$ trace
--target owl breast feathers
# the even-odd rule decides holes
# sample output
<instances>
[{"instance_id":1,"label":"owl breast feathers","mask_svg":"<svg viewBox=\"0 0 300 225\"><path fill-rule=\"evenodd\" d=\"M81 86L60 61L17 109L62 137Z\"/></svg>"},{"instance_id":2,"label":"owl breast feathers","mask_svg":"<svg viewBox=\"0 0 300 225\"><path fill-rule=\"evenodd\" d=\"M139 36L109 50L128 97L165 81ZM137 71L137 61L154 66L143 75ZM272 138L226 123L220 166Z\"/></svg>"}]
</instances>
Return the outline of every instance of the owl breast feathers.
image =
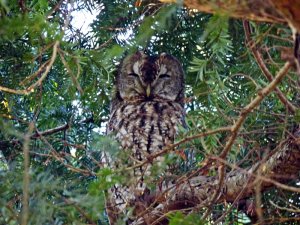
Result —
<instances>
[{"instance_id":1,"label":"owl breast feathers","mask_svg":"<svg viewBox=\"0 0 300 225\"><path fill-rule=\"evenodd\" d=\"M122 63L116 77L116 91L111 104L111 112L108 124L108 132L114 134L116 138L120 143L123 150L129 153L128 161L130 165L135 165L148 159L154 154L161 150L166 146L173 143L179 126L184 125L184 75L182 67L178 60L170 55L163 53L158 56L148 56L140 52L138 52L125 58ZM144 177L150 175L151 163L134 169L131 183L124 187L116 185L111 191L110 212L115 211L124 211L125 207L133 201L136 196L141 195L136 191L140 189L142 194L145 189ZM156 162L161 159L155 158Z\"/></svg>"},{"instance_id":2,"label":"owl breast feathers","mask_svg":"<svg viewBox=\"0 0 300 225\"><path fill-rule=\"evenodd\" d=\"M122 147L126 149L132 149L138 160L142 160L147 155L160 150L165 146L173 142L178 126L184 124L184 74L181 65L177 59L170 55L163 53L161 55L151 57L139 52L129 56L124 59L116 78L116 92L111 105L111 113L108 128L109 132L115 132L117 140L120 142Z\"/></svg>"}]
</instances>

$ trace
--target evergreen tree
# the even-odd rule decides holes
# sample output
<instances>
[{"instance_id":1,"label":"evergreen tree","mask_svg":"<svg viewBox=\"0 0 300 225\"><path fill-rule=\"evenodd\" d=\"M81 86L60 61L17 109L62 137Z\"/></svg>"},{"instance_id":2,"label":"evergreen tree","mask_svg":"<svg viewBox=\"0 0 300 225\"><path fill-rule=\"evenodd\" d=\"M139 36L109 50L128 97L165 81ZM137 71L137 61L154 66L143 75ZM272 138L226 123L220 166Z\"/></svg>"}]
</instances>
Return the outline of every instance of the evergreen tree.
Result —
<instances>
[{"instance_id":1,"label":"evergreen tree","mask_svg":"<svg viewBox=\"0 0 300 225\"><path fill-rule=\"evenodd\" d=\"M297 30L297 19L285 17L285 11L279 15L270 10L270 15L259 16L254 9L251 23L230 17L250 19L248 14L238 16L234 10L212 8L214 15L208 14L179 5L162 3L167 1L128 1L110 0L94 1L0 0L0 224L108 224L105 208L105 193L113 184L126 182L124 174L107 168L103 165L103 152L121 157L118 144L113 137L105 135L105 127L108 119L110 97L113 91L114 75L117 67L124 55L139 50L144 50L151 54L167 52L178 58L182 63L186 72L186 121L189 129L180 131L173 149L165 150L166 163L176 163L177 186L169 191L178 194L178 199L163 199L168 205L159 216L154 215L154 221L162 221L166 216L171 224L207 224L212 221L227 224L247 224L257 222L277 224L299 224L299 171L300 163L299 140L300 133L299 86L300 81L294 56L298 57L291 30L284 22L288 21ZM83 11L98 14L87 32L78 28L73 23L77 12ZM188 187L189 181L200 185L194 195ZM182 200L189 202L188 207L178 204ZM208 182L213 186L205 187ZM158 173L163 168L156 168Z\"/></svg>"}]
</instances>

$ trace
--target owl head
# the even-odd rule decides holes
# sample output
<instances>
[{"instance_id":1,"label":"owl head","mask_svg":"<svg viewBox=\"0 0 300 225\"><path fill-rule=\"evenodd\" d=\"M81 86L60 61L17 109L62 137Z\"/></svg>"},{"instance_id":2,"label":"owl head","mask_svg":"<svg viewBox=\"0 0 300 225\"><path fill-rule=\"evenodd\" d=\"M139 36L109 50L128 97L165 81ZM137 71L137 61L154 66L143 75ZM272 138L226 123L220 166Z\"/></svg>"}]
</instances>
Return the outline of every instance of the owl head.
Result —
<instances>
[{"instance_id":1,"label":"owl head","mask_svg":"<svg viewBox=\"0 0 300 225\"><path fill-rule=\"evenodd\" d=\"M123 100L129 101L174 101L183 104L184 98L184 73L180 62L174 57L165 53L155 56L149 56L139 51L132 55L128 56L123 60L116 78L117 95Z\"/></svg>"}]
</instances>

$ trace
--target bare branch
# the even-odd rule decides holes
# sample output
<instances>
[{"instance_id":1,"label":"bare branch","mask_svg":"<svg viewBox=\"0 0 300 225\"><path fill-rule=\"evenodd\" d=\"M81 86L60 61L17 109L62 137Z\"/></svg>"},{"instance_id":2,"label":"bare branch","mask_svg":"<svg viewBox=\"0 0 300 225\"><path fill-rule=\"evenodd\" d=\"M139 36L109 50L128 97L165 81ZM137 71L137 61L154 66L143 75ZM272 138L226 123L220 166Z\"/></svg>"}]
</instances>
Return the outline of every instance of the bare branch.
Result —
<instances>
[{"instance_id":1,"label":"bare branch","mask_svg":"<svg viewBox=\"0 0 300 225\"><path fill-rule=\"evenodd\" d=\"M38 132L31 136L32 140L33 139L37 138L41 136L45 136L49 135L62 131L67 130L69 128L69 124L67 122L67 124L56 127L45 131L41 132L38 133Z\"/></svg>"},{"instance_id":2,"label":"bare branch","mask_svg":"<svg viewBox=\"0 0 300 225\"><path fill-rule=\"evenodd\" d=\"M258 173L255 172L261 163L258 163L247 169L243 169L227 162L223 159L219 157L214 157L214 159L220 160L224 165L229 166L234 169L232 173L226 175L224 181L224 185L219 193L221 193L216 203L227 202L234 202L237 198L242 199L250 196L255 193L256 182L260 181L261 192L272 186L283 188L286 190L300 193L300 188L290 186L280 183L286 181L293 176L297 176L300 166L300 147L297 143L297 141L286 140L278 151L271 154L263 165ZM191 178L178 181L174 183L168 183L163 186L157 188L155 199L160 199L161 204L155 208L148 209L147 214L137 219L133 224L143 224L144 218L147 217L147 220L156 221L163 216L163 217L171 210L177 209L177 210L190 208L189 210L196 207L204 207L211 204L211 197L219 187L219 178L216 176L196 176ZM276 176L276 174L286 174L285 178Z\"/></svg>"},{"instance_id":3,"label":"bare branch","mask_svg":"<svg viewBox=\"0 0 300 225\"><path fill-rule=\"evenodd\" d=\"M247 44L251 50L253 55L257 62L261 70L265 76L270 82L273 80L273 76L272 75L269 71L262 58L261 54L255 45L255 43L251 40L251 36L250 25L248 21L243 21L243 23L245 34ZM287 107L290 112L295 113L296 109L296 108L293 104L289 102L281 91L278 87L275 87L275 92L278 96L279 100Z\"/></svg>"},{"instance_id":4,"label":"bare branch","mask_svg":"<svg viewBox=\"0 0 300 225\"><path fill-rule=\"evenodd\" d=\"M71 68L69 66L67 62L64 57L63 53L60 49L58 52L62 61L70 76L73 82L77 89L80 93L81 94L83 94L83 91L80 85L77 78L78 78L78 75L76 79L76 77L73 72ZM78 69L78 74L80 71L78 67ZM78 61L77 64L78 65L79 65Z\"/></svg>"},{"instance_id":5,"label":"bare branch","mask_svg":"<svg viewBox=\"0 0 300 225\"><path fill-rule=\"evenodd\" d=\"M45 67L45 71L42 75L35 83L31 85L27 88L22 90L11 89L6 87L0 86L0 91L8 92L9 93L23 95L27 95L33 92L35 88L41 85L43 81L47 76L56 58L57 54L58 47L59 45L59 41L55 41L54 45L53 46L53 50L52 55L49 62ZM44 67L44 65L40 66L43 67ZM31 74L30 78L32 76Z\"/></svg>"},{"instance_id":6,"label":"bare branch","mask_svg":"<svg viewBox=\"0 0 300 225\"><path fill-rule=\"evenodd\" d=\"M231 148L234 143L237 136L240 128L250 112L259 105L264 98L272 91L273 91L287 73L291 66L291 65L288 61L284 66L278 73L274 79L264 88L260 91L259 90L258 94L254 100L252 101L241 111L240 116L233 126L231 130L232 134L230 138L226 144L223 150L220 155L221 158L225 158L227 154Z\"/></svg>"},{"instance_id":7,"label":"bare branch","mask_svg":"<svg viewBox=\"0 0 300 225\"><path fill-rule=\"evenodd\" d=\"M66 130L70 128L70 124L68 123L64 125L63 125L53 128L49 129L45 131L37 132L33 135L31 137L32 139L39 138L41 136L46 136L51 135L58 132ZM79 121L79 124L84 123L88 123L93 121L93 118L89 118Z\"/></svg>"}]
</instances>

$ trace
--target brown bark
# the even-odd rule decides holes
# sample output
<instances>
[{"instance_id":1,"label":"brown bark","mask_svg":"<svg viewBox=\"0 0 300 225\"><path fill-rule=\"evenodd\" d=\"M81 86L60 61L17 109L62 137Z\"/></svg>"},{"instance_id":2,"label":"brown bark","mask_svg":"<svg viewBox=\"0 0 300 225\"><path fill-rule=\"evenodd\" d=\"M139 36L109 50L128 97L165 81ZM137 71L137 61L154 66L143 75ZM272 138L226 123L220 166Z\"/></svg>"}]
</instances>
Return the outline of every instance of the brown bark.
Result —
<instances>
[{"instance_id":1,"label":"brown bark","mask_svg":"<svg viewBox=\"0 0 300 225\"><path fill-rule=\"evenodd\" d=\"M173 182L165 182L157 188L156 192L137 201L135 210L136 220L132 224L167 224L166 215L174 210L180 210L188 212L195 211L201 208L207 208L209 213L209 208L216 203L229 202L236 203L240 200L255 195L257 191L262 192L271 187L282 189L295 192L300 192L300 189L292 186L285 185L284 183L298 178L300 167L300 130L296 132L294 137L290 137L279 145L271 154L260 162L248 168L239 168L227 162L224 157L210 157L215 161L217 161L225 167L227 171L231 170L222 177L223 173L215 176L207 176L191 173L184 176ZM287 24L293 29L300 33L300 1L283 0L195 0L185 0L184 5L189 8L198 10L207 13L216 13L228 15L229 17L262 22ZM276 92L280 99L292 113L296 110L294 106L289 104L278 88ZM173 0L161 0L161 2L176 2ZM271 83L273 79L273 76L267 76ZM266 69L262 68L263 72L268 75Z\"/></svg>"},{"instance_id":2,"label":"brown bark","mask_svg":"<svg viewBox=\"0 0 300 225\"><path fill-rule=\"evenodd\" d=\"M218 13L227 15L231 17L236 18L258 21L262 22L279 23L284 23L288 24L300 32L300 1L290 0L225 0L184 0L184 5L189 8L198 10L202 12L209 13ZM162 2L174 2L174 0L162 0Z\"/></svg>"},{"instance_id":3,"label":"brown bark","mask_svg":"<svg viewBox=\"0 0 300 225\"><path fill-rule=\"evenodd\" d=\"M277 151L268 156L264 162L258 163L250 168L246 169L239 168L231 165L232 171L226 175L224 184L218 197L216 203L225 202L232 202L252 196L258 183L259 183L262 192L272 186L291 191L299 192L300 189L280 183L293 179L298 176L300 165L300 137L294 137L281 144ZM218 176L194 176L190 178L188 176L175 183L170 183L162 187L158 188L156 196L152 197L152 202L147 202L147 208L144 201L143 203L145 207L138 218L133 224L166 224L165 215L172 210L185 210L189 211L196 208L209 207L211 204L211 199L214 194L219 188L219 180ZM219 160L225 163L225 161L219 158L213 158ZM151 204L156 205L156 207L151 207ZM140 202L136 204L142 204Z\"/></svg>"}]
</instances>

